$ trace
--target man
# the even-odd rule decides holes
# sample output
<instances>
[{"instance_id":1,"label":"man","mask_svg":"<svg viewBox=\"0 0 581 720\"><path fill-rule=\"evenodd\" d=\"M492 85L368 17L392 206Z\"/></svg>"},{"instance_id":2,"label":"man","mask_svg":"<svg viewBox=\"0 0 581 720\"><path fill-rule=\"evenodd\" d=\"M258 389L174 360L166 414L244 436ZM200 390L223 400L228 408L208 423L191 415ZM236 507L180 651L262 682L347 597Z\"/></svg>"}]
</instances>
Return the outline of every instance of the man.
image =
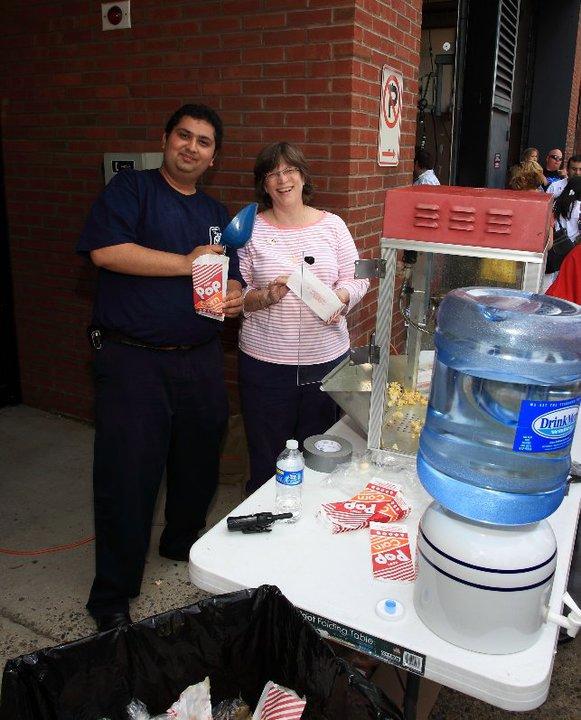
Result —
<instances>
[{"instance_id":1,"label":"man","mask_svg":"<svg viewBox=\"0 0 581 720\"><path fill-rule=\"evenodd\" d=\"M217 484L220 443L226 427L228 412L220 339L221 322L197 315L193 308L192 261L201 255L224 251L214 243L229 220L225 207L196 188L201 175L213 165L224 135L220 117L205 105L184 105L169 118L162 140L163 162L160 170L124 170L114 177L93 206L76 249L89 257L100 270L90 338L95 349L96 409L93 477L96 543L96 573L87 606L101 631L129 623L129 599L139 595L157 493L163 476L167 472L166 524L160 540L160 555L177 560L187 560L189 550L205 523L205 516ZM232 253L223 313L229 318L239 314L242 307L242 284L236 253Z\"/></svg>"},{"instance_id":2,"label":"man","mask_svg":"<svg viewBox=\"0 0 581 720\"><path fill-rule=\"evenodd\" d=\"M557 197L561 194L569 181L574 177L581 176L581 153L570 157L568 161L566 170L567 174L567 177L553 182L548 186L547 191Z\"/></svg>"},{"instance_id":3,"label":"man","mask_svg":"<svg viewBox=\"0 0 581 720\"><path fill-rule=\"evenodd\" d=\"M433 161L430 153L425 150L417 150L414 160L413 178L414 177L413 185L441 185L433 170Z\"/></svg>"},{"instance_id":4,"label":"man","mask_svg":"<svg viewBox=\"0 0 581 720\"><path fill-rule=\"evenodd\" d=\"M543 173L546 179L546 184L543 185L544 190L547 191L551 184L565 177L567 173L562 169L563 159L563 152L558 149L551 149L547 155L545 161L545 165L543 168Z\"/></svg>"}]
</instances>

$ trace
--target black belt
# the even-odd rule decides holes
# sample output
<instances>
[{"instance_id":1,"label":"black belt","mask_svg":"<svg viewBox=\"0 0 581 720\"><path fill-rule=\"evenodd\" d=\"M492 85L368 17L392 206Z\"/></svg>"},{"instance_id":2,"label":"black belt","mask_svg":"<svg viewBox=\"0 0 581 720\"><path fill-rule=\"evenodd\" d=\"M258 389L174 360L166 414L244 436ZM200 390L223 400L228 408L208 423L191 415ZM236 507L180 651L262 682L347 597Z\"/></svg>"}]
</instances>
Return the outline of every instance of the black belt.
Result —
<instances>
[{"instance_id":1,"label":"black belt","mask_svg":"<svg viewBox=\"0 0 581 720\"><path fill-rule=\"evenodd\" d=\"M188 351L202 346L211 341L211 339L200 343L192 344L160 345L153 344L148 342L125 335L116 331L103 328L98 328L93 326L88 328L89 339L94 349L99 350L102 348L102 340L105 339L118 343L131 346L160 351Z\"/></svg>"}]
</instances>

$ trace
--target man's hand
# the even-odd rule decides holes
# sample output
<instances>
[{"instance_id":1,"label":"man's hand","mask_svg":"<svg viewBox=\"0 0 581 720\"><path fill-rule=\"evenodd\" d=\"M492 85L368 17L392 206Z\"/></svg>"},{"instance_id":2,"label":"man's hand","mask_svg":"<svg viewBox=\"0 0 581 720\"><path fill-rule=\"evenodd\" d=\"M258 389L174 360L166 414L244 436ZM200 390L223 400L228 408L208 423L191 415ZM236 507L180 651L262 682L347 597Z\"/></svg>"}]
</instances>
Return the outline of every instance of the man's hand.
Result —
<instances>
[{"instance_id":1,"label":"man's hand","mask_svg":"<svg viewBox=\"0 0 581 720\"><path fill-rule=\"evenodd\" d=\"M185 256L188 271L183 274L191 274L191 268L192 262L202 255L209 254L218 254L220 255L224 253L224 246L217 244L212 245L205 245L196 247L194 250Z\"/></svg>"},{"instance_id":2,"label":"man's hand","mask_svg":"<svg viewBox=\"0 0 581 720\"><path fill-rule=\"evenodd\" d=\"M225 316L233 318L238 316L242 310L243 305L242 288L241 284L236 280L228 280L227 287L227 292L222 307L222 311Z\"/></svg>"}]
</instances>

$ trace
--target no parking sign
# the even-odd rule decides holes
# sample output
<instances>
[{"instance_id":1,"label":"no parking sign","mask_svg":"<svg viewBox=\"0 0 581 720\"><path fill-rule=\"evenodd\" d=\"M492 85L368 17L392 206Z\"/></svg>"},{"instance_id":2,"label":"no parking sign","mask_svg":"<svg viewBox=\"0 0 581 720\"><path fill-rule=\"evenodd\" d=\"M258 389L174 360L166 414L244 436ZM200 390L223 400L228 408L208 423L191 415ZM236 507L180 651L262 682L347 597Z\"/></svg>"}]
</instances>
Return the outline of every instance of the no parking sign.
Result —
<instances>
[{"instance_id":1,"label":"no parking sign","mask_svg":"<svg viewBox=\"0 0 581 720\"><path fill-rule=\"evenodd\" d=\"M402 74L384 64L382 72L379 127L378 162L379 166L397 166L399 162L401 117L403 86Z\"/></svg>"}]
</instances>

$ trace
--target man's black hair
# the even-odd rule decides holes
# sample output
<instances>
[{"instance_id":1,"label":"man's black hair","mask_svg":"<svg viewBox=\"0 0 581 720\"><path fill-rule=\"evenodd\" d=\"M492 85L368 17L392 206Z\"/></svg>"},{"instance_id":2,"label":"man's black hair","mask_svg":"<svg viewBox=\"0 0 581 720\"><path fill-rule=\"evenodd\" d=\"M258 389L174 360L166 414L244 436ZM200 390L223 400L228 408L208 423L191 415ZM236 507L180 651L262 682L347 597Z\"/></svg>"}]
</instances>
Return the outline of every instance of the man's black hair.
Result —
<instances>
[{"instance_id":1,"label":"man's black hair","mask_svg":"<svg viewBox=\"0 0 581 720\"><path fill-rule=\"evenodd\" d=\"M433 169L433 161L431 153L429 151L422 149L417 150L414 158L414 162L416 162L420 168L425 169Z\"/></svg>"},{"instance_id":2,"label":"man's black hair","mask_svg":"<svg viewBox=\"0 0 581 720\"><path fill-rule=\"evenodd\" d=\"M580 163L581 161L581 154L575 154L577 155L573 155L568 159L567 164L567 169L571 168L570 167L571 162Z\"/></svg>"},{"instance_id":3,"label":"man's black hair","mask_svg":"<svg viewBox=\"0 0 581 720\"><path fill-rule=\"evenodd\" d=\"M220 150L223 138L223 126L222 121L218 114L211 108L203 104L185 104L176 111L169 119L165 127L166 136L170 136L169 135L183 117L187 116L195 119L204 120L213 126L215 135L215 140L216 152Z\"/></svg>"}]
</instances>

